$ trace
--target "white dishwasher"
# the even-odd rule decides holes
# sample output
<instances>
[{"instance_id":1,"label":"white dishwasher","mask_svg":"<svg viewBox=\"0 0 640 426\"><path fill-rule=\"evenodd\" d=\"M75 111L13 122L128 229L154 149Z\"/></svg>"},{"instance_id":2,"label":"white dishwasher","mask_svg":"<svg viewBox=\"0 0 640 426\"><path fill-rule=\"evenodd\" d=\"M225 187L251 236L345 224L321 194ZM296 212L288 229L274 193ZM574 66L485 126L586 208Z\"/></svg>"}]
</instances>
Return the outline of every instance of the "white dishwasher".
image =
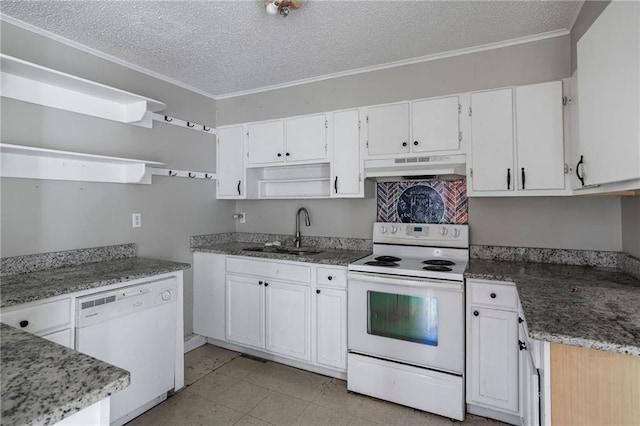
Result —
<instances>
[{"instance_id":1,"label":"white dishwasher","mask_svg":"<svg viewBox=\"0 0 640 426\"><path fill-rule=\"evenodd\" d=\"M110 411L110 425L121 425L166 399L166 392L174 388L177 299L177 280L172 277L165 279L152 281L77 298L76 350L129 371L131 376L131 383L127 388L111 396Z\"/></svg>"}]
</instances>

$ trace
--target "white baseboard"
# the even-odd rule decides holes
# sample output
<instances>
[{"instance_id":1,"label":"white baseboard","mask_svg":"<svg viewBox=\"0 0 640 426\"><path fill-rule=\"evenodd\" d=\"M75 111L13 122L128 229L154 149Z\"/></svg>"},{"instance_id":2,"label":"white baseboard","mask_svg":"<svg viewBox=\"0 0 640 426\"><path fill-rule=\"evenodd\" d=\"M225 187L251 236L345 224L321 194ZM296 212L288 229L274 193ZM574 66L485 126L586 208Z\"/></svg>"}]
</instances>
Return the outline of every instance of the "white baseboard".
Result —
<instances>
[{"instance_id":1,"label":"white baseboard","mask_svg":"<svg viewBox=\"0 0 640 426\"><path fill-rule=\"evenodd\" d=\"M194 334L185 337L184 342L184 353L187 353L207 343L205 337L200 335Z\"/></svg>"}]
</instances>

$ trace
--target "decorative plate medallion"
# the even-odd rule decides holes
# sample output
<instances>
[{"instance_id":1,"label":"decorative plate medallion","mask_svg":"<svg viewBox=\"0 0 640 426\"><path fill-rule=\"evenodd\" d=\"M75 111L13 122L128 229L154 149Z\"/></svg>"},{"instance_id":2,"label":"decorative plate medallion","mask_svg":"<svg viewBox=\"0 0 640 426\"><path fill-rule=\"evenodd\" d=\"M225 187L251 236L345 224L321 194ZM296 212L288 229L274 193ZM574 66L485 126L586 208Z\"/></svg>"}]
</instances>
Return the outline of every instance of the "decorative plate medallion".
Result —
<instances>
[{"instance_id":1,"label":"decorative plate medallion","mask_svg":"<svg viewBox=\"0 0 640 426\"><path fill-rule=\"evenodd\" d=\"M400 196L397 203L397 212L400 222L405 223L441 223L443 219L445 211L444 203L440 194L435 190L429 186L423 185L415 185L405 190Z\"/></svg>"}]
</instances>

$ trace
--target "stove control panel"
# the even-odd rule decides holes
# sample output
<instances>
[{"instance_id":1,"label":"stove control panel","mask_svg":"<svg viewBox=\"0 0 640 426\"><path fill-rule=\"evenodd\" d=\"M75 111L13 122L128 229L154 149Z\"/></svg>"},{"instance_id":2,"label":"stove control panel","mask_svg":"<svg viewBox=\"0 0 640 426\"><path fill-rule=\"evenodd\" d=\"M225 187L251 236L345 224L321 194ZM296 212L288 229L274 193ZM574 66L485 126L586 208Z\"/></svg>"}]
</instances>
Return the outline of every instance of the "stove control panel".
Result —
<instances>
[{"instance_id":1,"label":"stove control panel","mask_svg":"<svg viewBox=\"0 0 640 426\"><path fill-rule=\"evenodd\" d=\"M373 233L373 242L422 245L431 245L440 244L444 242L444 246L459 247L468 247L468 225L428 224L386 223L378 222L374 224Z\"/></svg>"}]
</instances>

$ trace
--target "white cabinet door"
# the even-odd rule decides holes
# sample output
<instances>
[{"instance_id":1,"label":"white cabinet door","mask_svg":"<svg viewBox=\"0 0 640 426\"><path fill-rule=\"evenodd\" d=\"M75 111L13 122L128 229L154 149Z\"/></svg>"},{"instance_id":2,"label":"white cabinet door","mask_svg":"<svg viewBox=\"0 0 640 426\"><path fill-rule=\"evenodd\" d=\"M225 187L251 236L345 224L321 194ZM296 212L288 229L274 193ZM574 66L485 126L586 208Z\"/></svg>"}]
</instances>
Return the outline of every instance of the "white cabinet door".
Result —
<instances>
[{"instance_id":1,"label":"white cabinet door","mask_svg":"<svg viewBox=\"0 0 640 426\"><path fill-rule=\"evenodd\" d=\"M516 87L515 91L516 111L517 169L515 175L518 190L538 190L565 189L564 159L562 81L555 81L546 83Z\"/></svg>"},{"instance_id":2,"label":"white cabinet door","mask_svg":"<svg viewBox=\"0 0 640 426\"><path fill-rule=\"evenodd\" d=\"M332 138L333 154L331 170L332 187L331 194L332 197L364 197L364 184L361 178L362 174L362 166L360 156L360 129L359 110L355 110L342 111L333 113L332 120Z\"/></svg>"},{"instance_id":3,"label":"white cabinet door","mask_svg":"<svg viewBox=\"0 0 640 426\"><path fill-rule=\"evenodd\" d=\"M459 101L458 96L435 99L412 102L412 133L411 150L416 153L420 152L443 151L457 150L460 148Z\"/></svg>"},{"instance_id":4,"label":"white cabinet door","mask_svg":"<svg viewBox=\"0 0 640 426\"><path fill-rule=\"evenodd\" d=\"M257 278L228 274L226 278L226 311L227 315L226 330L226 338L231 341L241 344L260 348L264 348L264 291L263 282Z\"/></svg>"},{"instance_id":5,"label":"white cabinet door","mask_svg":"<svg viewBox=\"0 0 640 426\"><path fill-rule=\"evenodd\" d=\"M225 255L199 252L194 252L193 257L193 321L194 333L207 337L223 340L226 338L225 329L226 316L225 287L226 278L225 273Z\"/></svg>"},{"instance_id":6,"label":"white cabinet door","mask_svg":"<svg viewBox=\"0 0 640 426\"><path fill-rule=\"evenodd\" d=\"M325 114L318 114L314 115L285 119L285 162L317 161L326 159L327 155L326 142L326 121Z\"/></svg>"},{"instance_id":7,"label":"white cabinet door","mask_svg":"<svg viewBox=\"0 0 640 426\"><path fill-rule=\"evenodd\" d=\"M490 191L513 190L515 186L513 164L513 144L514 140L513 127L513 105L512 88L491 91L472 93L471 97L472 115L471 153L472 157L472 174L471 178L473 191Z\"/></svg>"},{"instance_id":8,"label":"white cabinet door","mask_svg":"<svg viewBox=\"0 0 640 426\"><path fill-rule=\"evenodd\" d=\"M523 345L521 344L519 356L519 362L520 382L519 386L520 404L520 414L522 426L540 426L539 405L540 407L539 381L538 372L534 365L530 350L527 344ZM527 341L522 324L519 330L519 341L523 343Z\"/></svg>"},{"instance_id":9,"label":"white cabinet door","mask_svg":"<svg viewBox=\"0 0 640 426\"><path fill-rule=\"evenodd\" d=\"M311 361L311 334L310 287L305 285L298 285L269 280L265 283L266 317L266 350L289 357L307 361Z\"/></svg>"},{"instance_id":10,"label":"white cabinet door","mask_svg":"<svg viewBox=\"0 0 640 426\"><path fill-rule=\"evenodd\" d=\"M272 121L247 124L247 149L248 155L247 159L248 165L273 164L282 163L284 160L284 131L283 120L276 120Z\"/></svg>"},{"instance_id":11,"label":"white cabinet door","mask_svg":"<svg viewBox=\"0 0 640 426\"><path fill-rule=\"evenodd\" d=\"M385 105L368 108L367 113L367 127L368 131L367 156L375 156L399 154L405 154L410 152L409 139L410 120L409 119L409 103L402 103L398 104Z\"/></svg>"},{"instance_id":12,"label":"white cabinet door","mask_svg":"<svg viewBox=\"0 0 640 426\"><path fill-rule=\"evenodd\" d=\"M316 290L315 301L316 299L316 337L317 341L316 350L316 355L317 363L330 367L346 370L347 364L347 292L344 290L336 290L321 287Z\"/></svg>"},{"instance_id":13,"label":"white cabinet door","mask_svg":"<svg viewBox=\"0 0 640 426\"><path fill-rule=\"evenodd\" d=\"M584 162L579 171L584 175L585 185L590 185L622 181L640 178L640 2L615 1L610 3L577 43L577 51L579 107L579 128L580 148L573 165L583 156Z\"/></svg>"},{"instance_id":14,"label":"white cabinet door","mask_svg":"<svg viewBox=\"0 0 640 426\"><path fill-rule=\"evenodd\" d=\"M244 176L244 127L242 125L230 127L218 128L217 133L217 199L239 199L246 198L245 188L246 184Z\"/></svg>"},{"instance_id":15,"label":"white cabinet door","mask_svg":"<svg viewBox=\"0 0 640 426\"><path fill-rule=\"evenodd\" d=\"M518 412L518 317L517 313L471 306L468 315L470 315L469 346L467 350L467 355L470 359L470 371L467 371L469 388L467 390L467 402L508 411L514 413Z\"/></svg>"}]
</instances>

